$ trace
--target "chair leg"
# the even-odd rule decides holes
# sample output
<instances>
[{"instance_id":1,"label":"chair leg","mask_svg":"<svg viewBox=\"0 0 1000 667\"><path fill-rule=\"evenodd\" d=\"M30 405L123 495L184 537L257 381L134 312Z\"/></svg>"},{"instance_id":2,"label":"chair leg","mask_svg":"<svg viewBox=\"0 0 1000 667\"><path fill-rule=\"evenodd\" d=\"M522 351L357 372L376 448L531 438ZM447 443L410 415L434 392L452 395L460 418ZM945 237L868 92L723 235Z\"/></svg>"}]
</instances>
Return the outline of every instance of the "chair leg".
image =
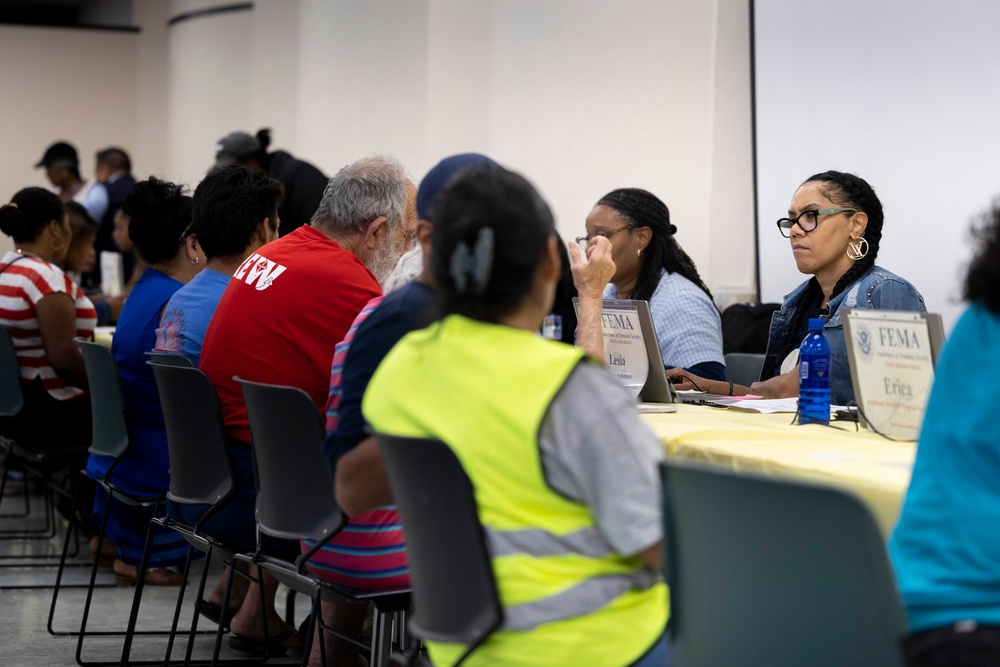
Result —
<instances>
[{"instance_id":1,"label":"chair leg","mask_svg":"<svg viewBox=\"0 0 1000 667\"><path fill-rule=\"evenodd\" d=\"M307 667L312 647L314 641L314 637L318 637L320 646L321 665L327 665L325 645L325 640L323 636L322 630L316 631L319 627L321 610L320 595L318 591L313 597L311 613L303 646L301 667Z\"/></svg>"},{"instance_id":2,"label":"chair leg","mask_svg":"<svg viewBox=\"0 0 1000 667\"><path fill-rule=\"evenodd\" d=\"M81 660L82 651L93 594L94 586L99 565L99 559L95 558L91 573L89 585L87 593L79 633L63 633L65 634L76 635L78 639L76 654L76 662L81 665L85 664ZM98 538L96 553L101 553L110 512L110 505L112 501L110 493L108 500L105 506Z\"/></svg>"},{"instance_id":3,"label":"chair leg","mask_svg":"<svg viewBox=\"0 0 1000 667\"><path fill-rule=\"evenodd\" d=\"M285 621L292 627L296 627L295 618L295 605L296 591L291 589L290 589L286 597L285 612Z\"/></svg>"},{"instance_id":4,"label":"chair leg","mask_svg":"<svg viewBox=\"0 0 1000 667\"><path fill-rule=\"evenodd\" d=\"M22 487L25 508L21 511L8 513L0 513L0 518L26 518L30 513L30 494L27 484L23 484ZM6 488L8 478L9 466L9 455L3 469L3 475L0 479L0 502L2 502Z\"/></svg>"},{"instance_id":5,"label":"chair leg","mask_svg":"<svg viewBox=\"0 0 1000 667\"><path fill-rule=\"evenodd\" d=\"M256 575L262 614L263 635L265 644L265 657L268 657L266 645L271 635L268 625L268 609L264 587L264 569L258 565L252 564L250 568L256 567Z\"/></svg>"},{"instance_id":6,"label":"chair leg","mask_svg":"<svg viewBox=\"0 0 1000 667\"><path fill-rule=\"evenodd\" d=\"M235 560L230 562L229 567L229 573L223 599L222 608L224 610L228 609L233 581L236 570ZM212 665L218 664L224 630L223 625L220 622L216 637L212 660ZM193 646L193 635L189 642L185 665L190 664L190 659ZM200 604L201 594L197 603Z\"/></svg>"},{"instance_id":7,"label":"chair leg","mask_svg":"<svg viewBox=\"0 0 1000 667\"><path fill-rule=\"evenodd\" d=\"M370 667L386 667L389 663L389 657L390 653L389 646L391 642L391 632L389 626L391 622L391 614L387 614L380 611L376 605L374 612Z\"/></svg>"},{"instance_id":8,"label":"chair leg","mask_svg":"<svg viewBox=\"0 0 1000 667\"><path fill-rule=\"evenodd\" d=\"M69 633L56 632L53 627L53 621L55 609L63 575L66 565L67 556L69 548L70 536L76 529L77 520L75 511L72 511L64 540L51 602L50 607L47 624L47 629L50 635L55 636L64 636ZM74 488L72 507L76 507L80 485L78 483ZM103 542L103 527L102 529L97 551L98 555ZM95 558L94 568L96 573L96 568L99 562L99 558ZM104 522L106 524L106 515Z\"/></svg>"},{"instance_id":9,"label":"chair leg","mask_svg":"<svg viewBox=\"0 0 1000 667\"><path fill-rule=\"evenodd\" d=\"M194 549L193 545L189 545L182 576L182 580L179 589L173 618L164 659L164 667L167 667L175 640L187 584L191 564L193 557ZM207 560L205 566L207 570L208 564ZM196 602L196 614L198 604Z\"/></svg>"},{"instance_id":10,"label":"chair leg","mask_svg":"<svg viewBox=\"0 0 1000 667\"><path fill-rule=\"evenodd\" d=\"M155 522L150 521L144 546L143 553L138 571L133 601L123 646L121 664L128 665L129 658L136 625L149 562L154 532ZM158 513L161 504L158 499L154 506L153 514L154 518Z\"/></svg>"}]
</instances>

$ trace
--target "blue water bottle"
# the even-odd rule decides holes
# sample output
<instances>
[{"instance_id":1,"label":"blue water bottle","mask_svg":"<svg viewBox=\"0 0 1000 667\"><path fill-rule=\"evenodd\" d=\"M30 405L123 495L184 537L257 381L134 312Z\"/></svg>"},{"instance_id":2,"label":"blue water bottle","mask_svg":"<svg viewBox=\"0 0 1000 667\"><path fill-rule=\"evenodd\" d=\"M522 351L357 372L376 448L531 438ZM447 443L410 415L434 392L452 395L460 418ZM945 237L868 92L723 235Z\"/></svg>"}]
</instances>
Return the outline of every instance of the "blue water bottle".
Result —
<instances>
[{"instance_id":1,"label":"blue water bottle","mask_svg":"<svg viewBox=\"0 0 1000 667\"><path fill-rule=\"evenodd\" d=\"M823 318L810 318L809 323L809 332L801 344L799 358L799 423L815 423L828 424L830 416L830 374L831 354L828 342L823 334L824 322Z\"/></svg>"}]
</instances>

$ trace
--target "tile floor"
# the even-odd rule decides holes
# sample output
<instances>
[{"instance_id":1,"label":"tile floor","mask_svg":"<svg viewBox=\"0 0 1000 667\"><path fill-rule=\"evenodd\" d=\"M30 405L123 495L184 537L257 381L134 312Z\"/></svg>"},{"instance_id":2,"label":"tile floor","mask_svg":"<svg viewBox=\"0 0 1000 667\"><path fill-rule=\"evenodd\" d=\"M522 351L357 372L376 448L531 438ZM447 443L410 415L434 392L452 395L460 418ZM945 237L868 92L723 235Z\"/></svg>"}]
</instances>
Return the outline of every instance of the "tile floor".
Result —
<instances>
[{"instance_id":1,"label":"tile floor","mask_svg":"<svg viewBox=\"0 0 1000 667\"><path fill-rule=\"evenodd\" d=\"M10 557L32 554L58 555L65 526L60 522L59 535L53 540L27 540L0 535L0 667L69 667L76 664L77 638L68 636L54 637L47 632L46 626L52 595L52 588L30 590L16 587L34 584L50 584L55 581L56 568L20 567L24 560ZM135 589L131 586L115 586L110 568L102 568L98 574L98 583L113 585L95 590L87 629L106 630L122 630L126 627ZM169 629L177 596L177 587L145 587L138 622L138 629ZM78 629L86 597L86 589L60 590L53 626L57 631ZM85 639L83 654L84 661L119 661L122 651L123 637L100 637ZM136 637L131 654L131 660L163 660L167 638L154 637ZM18 530L43 525L41 496L33 496L31 504L31 516L27 518L0 517L0 531ZM181 617L181 628L190 624L197 581L202 566L200 562L193 567ZM8 492L0 503L0 514L16 513L24 508L23 497ZM210 658L214 638L214 634L196 637L194 658ZM64 581L71 584L86 584L90 574L90 567L67 568ZM295 605L295 619L298 623L308 612L308 602L299 597ZM229 649L224 640L220 658L231 660L247 657ZM185 635L175 646L172 656L177 660L183 660ZM278 595L278 609L283 611L288 590L280 589ZM201 618L199 630L214 630L216 626ZM215 582L215 570L221 571L221 566L213 564L208 586ZM288 660L270 660L268 664L288 663ZM87 557L87 545L84 541L83 552Z\"/></svg>"}]
</instances>

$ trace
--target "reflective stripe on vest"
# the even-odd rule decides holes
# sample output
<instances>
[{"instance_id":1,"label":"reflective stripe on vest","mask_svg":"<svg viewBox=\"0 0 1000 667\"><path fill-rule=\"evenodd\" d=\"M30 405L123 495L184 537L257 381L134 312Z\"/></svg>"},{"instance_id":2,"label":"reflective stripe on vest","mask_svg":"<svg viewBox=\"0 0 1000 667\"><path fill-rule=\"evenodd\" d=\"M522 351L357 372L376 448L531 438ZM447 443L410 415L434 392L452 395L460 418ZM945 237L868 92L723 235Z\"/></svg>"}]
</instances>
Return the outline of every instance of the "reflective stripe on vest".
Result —
<instances>
[{"instance_id":1,"label":"reflective stripe on vest","mask_svg":"<svg viewBox=\"0 0 1000 667\"><path fill-rule=\"evenodd\" d=\"M595 528L589 527L564 535L556 535L539 528L500 531L484 525L484 529L491 556L496 557L523 554L539 557L577 554L593 558L601 558L616 553Z\"/></svg>"},{"instance_id":2,"label":"reflective stripe on vest","mask_svg":"<svg viewBox=\"0 0 1000 667\"><path fill-rule=\"evenodd\" d=\"M504 611L505 622L504 627L509 630L526 631L532 630L541 624L589 614L609 604L621 595L632 589L645 590L658 582L658 575L645 567L630 573L618 575L609 575L589 578L555 595L530 602L507 606Z\"/></svg>"}]
</instances>

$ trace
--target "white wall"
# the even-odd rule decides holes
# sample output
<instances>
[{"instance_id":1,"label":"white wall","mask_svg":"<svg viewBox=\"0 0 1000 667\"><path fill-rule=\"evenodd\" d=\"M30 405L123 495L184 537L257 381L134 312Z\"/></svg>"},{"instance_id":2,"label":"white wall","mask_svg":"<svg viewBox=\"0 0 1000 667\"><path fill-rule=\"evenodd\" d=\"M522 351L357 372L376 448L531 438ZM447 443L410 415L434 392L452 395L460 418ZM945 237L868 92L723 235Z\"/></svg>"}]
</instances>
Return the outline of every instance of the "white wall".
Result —
<instances>
[{"instance_id":1,"label":"white wall","mask_svg":"<svg viewBox=\"0 0 1000 667\"><path fill-rule=\"evenodd\" d=\"M166 176L178 178L194 186L214 161L214 146L218 139L233 130L247 128L250 121L250 99L253 80L252 35L253 26L252 11L243 11L206 16L173 24L168 30L169 75ZM219 3L174 1L173 14Z\"/></svg>"},{"instance_id":2,"label":"white wall","mask_svg":"<svg viewBox=\"0 0 1000 667\"><path fill-rule=\"evenodd\" d=\"M721 292L751 293L754 282L752 218L747 0L365 0L256 0L253 10L198 17L167 27L167 19L186 12L228 4L225 0L144 0L133 4L140 35L59 31L101 44L129 43L111 78L83 69L80 82L111 81L124 101L106 128L63 122L68 139L102 146L117 141L132 149L138 177L154 173L194 186L212 163L216 141L230 131L272 127L273 148L284 148L331 174L345 164L371 152L398 156L417 183L428 168L449 153L483 151L532 180L551 204L566 239L582 233L584 218L595 201L612 188L627 186L647 187L669 204L681 244L690 252L709 286ZM32 146L20 161L30 166L60 131L25 120L20 136ZM18 59L19 69L33 77L46 74L32 59ZM86 106L83 117L101 116L101 108ZM7 54L7 40L1 40L0 55Z\"/></svg>"},{"instance_id":3,"label":"white wall","mask_svg":"<svg viewBox=\"0 0 1000 667\"><path fill-rule=\"evenodd\" d=\"M617 186L647 187L666 201L679 229L678 238L698 264L709 285L747 294L754 284L747 7L744 1L579 0L573 3L535 0L368 2L303 0L300 4L300 83L298 103L298 144L308 146L306 156L330 172L365 153L390 152L405 162L416 180L441 157L461 151L482 151L531 178L553 206L563 236L581 235L585 216L598 198Z\"/></svg>"},{"instance_id":4,"label":"white wall","mask_svg":"<svg viewBox=\"0 0 1000 667\"><path fill-rule=\"evenodd\" d=\"M50 144L60 140L67 140L75 145L79 154L81 175L86 179L93 179L95 152L110 145L132 146L135 141L135 87L134 58L137 36L130 33L0 26L0 119L0 148L0 200L7 201L18 190L27 186L50 187L43 170L33 168ZM0 234L0 249L11 248L10 240Z\"/></svg>"}]
</instances>

